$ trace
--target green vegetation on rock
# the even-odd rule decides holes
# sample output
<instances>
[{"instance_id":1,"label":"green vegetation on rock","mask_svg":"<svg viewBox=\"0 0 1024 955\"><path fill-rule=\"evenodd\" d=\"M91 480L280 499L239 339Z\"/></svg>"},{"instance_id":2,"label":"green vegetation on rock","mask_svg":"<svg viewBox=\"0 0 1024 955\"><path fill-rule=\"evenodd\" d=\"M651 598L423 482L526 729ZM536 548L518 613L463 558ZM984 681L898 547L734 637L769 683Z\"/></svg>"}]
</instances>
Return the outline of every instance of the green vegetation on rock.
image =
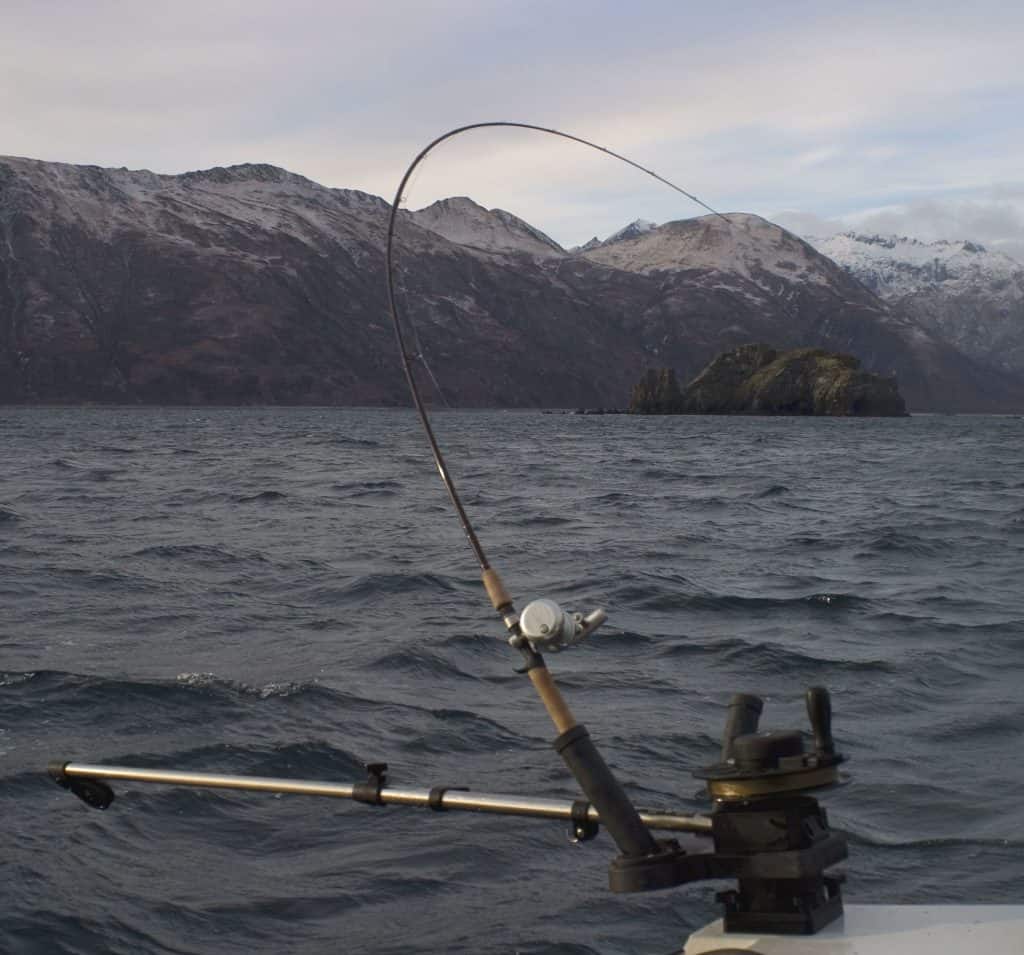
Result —
<instances>
[{"instance_id":1,"label":"green vegetation on rock","mask_svg":"<svg viewBox=\"0 0 1024 955\"><path fill-rule=\"evenodd\" d=\"M746 414L849 416L904 416L907 412L895 379L865 372L855 357L814 348L805 348L782 352L763 344L749 344L718 355L685 389L680 391L672 369L648 370L633 390L630 412L644 414Z\"/></svg>"},{"instance_id":2,"label":"green vegetation on rock","mask_svg":"<svg viewBox=\"0 0 1024 955\"><path fill-rule=\"evenodd\" d=\"M634 413L651 414L672 414L679 413L679 406L682 396L674 369L663 368L658 370L648 369L643 378L633 388L629 410Z\"/></svg>"}]
</instances>

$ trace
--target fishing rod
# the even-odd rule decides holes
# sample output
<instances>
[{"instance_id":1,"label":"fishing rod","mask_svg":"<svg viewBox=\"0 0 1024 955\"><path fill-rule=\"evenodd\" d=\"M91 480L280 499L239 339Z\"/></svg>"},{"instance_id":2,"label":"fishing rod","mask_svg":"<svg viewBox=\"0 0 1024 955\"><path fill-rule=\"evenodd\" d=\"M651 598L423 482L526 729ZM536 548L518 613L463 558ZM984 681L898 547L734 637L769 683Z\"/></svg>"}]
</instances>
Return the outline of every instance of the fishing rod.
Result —
<instances>
[{"instance_id":1,"label":"fishing rod","mask_svg":"<svg viewBox=\"0 0 1024 955\"><path fill-rule=\"evenodd\" d=\"M698 772L715 804L711 816L637 810L582 724L577 722L541 656L580 644L607 620L604 609L572 614L547 597L532 601L520 613L487 556L464 507L433 430L413 369L413 358L406 346L395 293L394 233L404 192L415 169L442 142L475 129L506 127L536 131L582 144L638 169L728 222L727 218L681 187L629 158L577 136L533 124L497 121L460 126L434 139L415 158L400 181L388 220L386 254L387 298L404 373L437 468L480 569L485 591L508 631L508 641L523 657L521 672L529 677L559 734L552 743L586 797L573 802L462 791L452 787L412 790L390 786L385 763L368 764L365 782L339 783L126 767L61 760L50 764L50 776L92 808L107 809L115 799L108 780L345 798L377 806L393 804L568 820L575 841L588 841L604 826L620 851L609 867L609 887L616 892L652 891L706 879L736 878L739 887L723 894L726 931L767 931L794 934L814 933L842 914L840 879L825 871L847 855L846 836L830 829L824 810L805 792L836 783L841 761L831 734L831 702L824 687L810 687L806 699L814 744L808 748L800 731L759 732L762 703L759 697L739 694L730 702L719 762ZM654 840L652 829L712 838L713 849L671 838Z\"/></svg>"},{"instance_id":2,"label":"fishing rod","mask_svg":"<svg viewBox=\"0 0 1024 955\"><path fill-rule=\"evenodd\" d=\"M587 614L568 614L550 598L532 601L520 616L496 569L490 564L463 504L436 437L414 373L399 314L395 286L395 235L399 212L408 183L418 167L439 144L465 133L488 128L513 128L537 132L581 144L623 162L671 188L727 222L726 218L689 192L650 169L610 149L573 134L533 124L509 121L488 121L457 127L435 138L417 154L401 178L392 203L387 229L386 258L387 300L405 377L438 471L480 569L483 584L493 607L509 630L509 643L523 655L525 671L560 735L553 744L589 800L593 802L625 858L656 858L673 847L659 848L588 734L586 727L577 721L557 686L541 654L541 649L558 650L581 642L597 630L608 617L600 608Z\"/></svg>"}]
</instances>

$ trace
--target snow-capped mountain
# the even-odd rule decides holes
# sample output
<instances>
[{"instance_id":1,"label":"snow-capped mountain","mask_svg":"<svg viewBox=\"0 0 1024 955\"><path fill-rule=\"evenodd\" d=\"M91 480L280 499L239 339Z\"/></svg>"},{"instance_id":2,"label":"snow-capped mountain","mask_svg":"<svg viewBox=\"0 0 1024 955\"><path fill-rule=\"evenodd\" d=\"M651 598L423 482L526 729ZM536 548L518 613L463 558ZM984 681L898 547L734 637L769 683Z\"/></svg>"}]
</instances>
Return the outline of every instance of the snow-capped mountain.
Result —
<instances>
[{"instance_id":1,"label":"snow-capped mountain","mask_svg":"<svg viewBox=\"0 0 1024 955\"><path fill-rule=\"evenodd\" d=\"M784 229L756 215L733 213L726 215L707 215L692 219L671 222L659 227L647 222L642 229L633 229L633 224L584 254L589 260L622 269L649 274L656 271L687 269L708 269L733 274L747 280L761 281L761 275L819 283L829 282L834 277L809 245Z\"/></svg>"},{"instance_id":2,"label":"snow-capped mountain","mask_svg":"<svg viewBox=\"0 0 1024 955\"><path fill-rule=\"evenodd\" d=\"M1024 264L1004 254L969 241L940 241L927 243L911 238L846 232L825 238L807 238L817 249L837 262L876 294L912 316L920 324L974 358L1009 371L1024 372Z\"/></svg>"},{"instance_id":3,"label":"snow-capped mountain","mask_svg":"<svg viewBox=\"0 0 1024 955\"><path fill-rule=\"evenodd\" d=\"M657 224L650 221L638 218L613 234L604 240L604 244L610 244L622 240L631 239L637 237L657 228Z\"/></svg>"},{"instance_id":4,"label":"snow-capped mountain","mask_svg":"<svg viewBox=\"0 0 1024 955\"><path fill-rule=\"evenodd\" d=\"M634 238L656 228L658 224L638 218L602 241L596 235L582 245L574 247L570 251L575 254L588 252L605 244L613 243L620 240Z\"/></svg>"},{"instance_id":5,"label":"snow-capped mountain","mask_svg":"<svg viewBox=\"0 0 1024 955\"><path fill-rule=\"evenodd\" d=\"M380 403L407 402L384 296L383 249L389 205L377 197L351 190L329 189L274 166L249 164L176 175L0 158L0 401L70 401ZM510 214L455 198L402 217L399 243L400 308L418 330L416 343L451 402L464 405L623 405L634 382L651 365L674 367L685 382L724 349L756 340L780 348L811 346L854 353L871 372L896 373L911 409L1003 410L1024 408L1022 383L973 362L878 297L800 239L754 216L706 217L641 229L583 253L567 254L541 232Z\"/></svg>"},{"instance_id":6,"label":"snow-capped mountain","mask_svg":"<svg viewBox=\"0 0 1024 955\"><path fill-rule=\"evenodd\" d=\"M454 197L440 200L425 208L411 213L411 217L416 224L461 245L480 250L505 253L518 252L547 257L566 254L561 246L542 232L510 213L498 208L488 210L467 197Z\"/></svg>"}]
</instances>

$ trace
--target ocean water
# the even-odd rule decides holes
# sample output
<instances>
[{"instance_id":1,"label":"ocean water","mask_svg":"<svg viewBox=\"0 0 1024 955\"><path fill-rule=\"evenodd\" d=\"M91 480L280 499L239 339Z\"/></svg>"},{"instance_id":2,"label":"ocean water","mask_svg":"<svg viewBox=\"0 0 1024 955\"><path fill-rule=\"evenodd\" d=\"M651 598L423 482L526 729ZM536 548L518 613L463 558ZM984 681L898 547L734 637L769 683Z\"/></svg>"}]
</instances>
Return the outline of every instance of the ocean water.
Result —
<instances>
[{"instance_id":1,"label":"ocean water","mask_svg":"<svg viewBox=\"0 0 1024 955\"><path fill-rule=\"evenodd\" d=\"M573 797L576 788L549 744L554 732L493 615L413 414L402 409L0 409L0 793L5 835L0 855L0 952L53 953L668 953L717 913L713 883L635 897L610 895L605 871L616 850L607 835L574 847L561 823L364 805L340 801L121 784L108 812L92 811L46 778L51 759L356 781L365 762L388 761L393 784ZM638 418L450 411L437 416L437 430L483 544L519 604L544 594L574 609L607 608L611 622L585 647L548 658L566 696L640 806L706 809L691 770L716 760L727 699L739 690L765 696L764 727L804 727L803 690L820 682L832 689L836 740L849 758L846 784L822 796L834 825L850 833L847 900L897 902L1021 902L1024 871L1024 419L921 416L905 419Z\"/></svg>"}]
</instances>

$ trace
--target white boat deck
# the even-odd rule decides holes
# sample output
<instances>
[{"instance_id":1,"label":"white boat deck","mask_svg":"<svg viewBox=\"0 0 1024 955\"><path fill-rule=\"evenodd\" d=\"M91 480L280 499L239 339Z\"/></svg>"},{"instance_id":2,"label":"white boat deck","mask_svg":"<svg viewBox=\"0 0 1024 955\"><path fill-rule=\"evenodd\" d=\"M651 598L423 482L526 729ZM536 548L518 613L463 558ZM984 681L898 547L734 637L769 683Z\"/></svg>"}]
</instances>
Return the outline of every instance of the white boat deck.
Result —
<instances>
[{"instance_id":1,"label":"white boat deck","mask_svg":"<svg viewBox=\"0 0 1024 955\"><path fill-rule=\"evenodd\" d=\"M1024 905L965 905L909 906L847 905L842 918L814 936L784 936L723 933L721 919L691 935L684 949L685 955L852 955L1024 955Z\"/></svg>"}]
</instances>

